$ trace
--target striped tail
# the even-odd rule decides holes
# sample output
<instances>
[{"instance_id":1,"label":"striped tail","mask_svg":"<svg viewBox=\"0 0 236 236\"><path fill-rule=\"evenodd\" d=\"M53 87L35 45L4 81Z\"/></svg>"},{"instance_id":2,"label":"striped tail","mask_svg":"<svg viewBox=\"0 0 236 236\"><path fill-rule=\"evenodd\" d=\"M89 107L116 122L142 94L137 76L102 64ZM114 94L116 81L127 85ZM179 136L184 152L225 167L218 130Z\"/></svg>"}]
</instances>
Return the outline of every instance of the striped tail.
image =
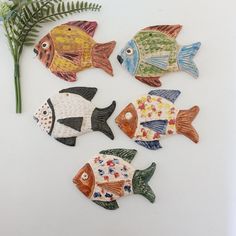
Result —
<instances>
[{"instance_id":1,"label":"striped tail","mask_svg":"<svg viewBox=\"0 0 236 236\"><path fill-rule=\"evenodd\" d=\"M198 51L201 45L200 41L191 45L185 46L182 47L179 52L177 58L179 69L186 72L193 76L195 78L197 78L199 76L199 72L193 60L194 57Z\"/></svg>"}]
</instances>

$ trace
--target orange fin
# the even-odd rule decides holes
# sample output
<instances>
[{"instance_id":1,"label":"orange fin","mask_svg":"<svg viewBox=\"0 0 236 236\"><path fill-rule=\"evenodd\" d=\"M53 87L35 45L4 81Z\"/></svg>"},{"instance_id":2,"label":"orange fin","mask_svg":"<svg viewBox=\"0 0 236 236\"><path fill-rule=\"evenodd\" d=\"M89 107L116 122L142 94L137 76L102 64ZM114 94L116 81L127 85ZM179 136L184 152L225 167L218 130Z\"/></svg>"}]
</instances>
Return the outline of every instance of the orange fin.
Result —
<instances>
[{"instance_id":1,"label":"orange fin","mask_svg":"<svg viewBox=\"0 0 236 236\"><path fill-rule=\"evenodd\" d=\"M144 83L154 87L159 87L161 86L160 77L145 77L135 76L136 79Z\"/></svg>"},{"instance_id":2,"label":"orange fin","mask_svg":"<svg viewBox=\"0 0 236 236\"><path fill-rule=\"evenodd\" d=\"M177 116L176 123L176 127L177 133L185 135L187 137L193 141L193 142L198 143L199 141L199 136L197 132L194 128L191 123L195 118L199 112L199 110L200 110L198 106L194 106L188 110L180 110Z\"/></svg>"},{"instance_id":3,"label":"orange fin","mask_svg":"<svg viewBox=\"0 0 236 236\"><path fill-rule=\"evenodd\" d=\"M81 62L81 53L63 53L65 54L61 54L61 56L77 64L80 64Z\"/></svg>"},{"instance_id":4,"label":"orange fin","mask_svg":"<svg viewBox=\"0 0 236 236\"><path fill-rule=\"evenodd\" d=\"M110 56L113 51L116 44L116 42L115 41L111 41L111 42L103 44L98 44L98 43L93 47L92 56L92 62L94 67L103 69L104 71L113 76L113 70L110 62L109 59Z\"/></svg>"},{"instance_id":5,"label":"orange fin","mask_svg":"<svg viewBox=\"0 0 236 236\"><path fill-rule=\"evenodd\" d=\"M97 183L98 186L117 195L121 197L122 196L124 195L124 189L123 191L124 182L125 182L124 180L120 180L120 181L113 182L101 183Z\"/></svg>"},{"instance_id":6,"label":"orange fin","mask_svg":"<svg viewBox=\"0 0 236 236\"><path fill-rule=\"evenodd\" d=\"M180 31L181 31L182 27L181 25L159 25L155 26L151 26L144 29L142 30L155 30L163 33L173 38L176 38Z\"/></svg>"},{"instance_id":7,"label":"orange fin","mask_svg":"<svg viewBox=\"0 0 236 236\"><path fill-rule=\"evenodd\" d=\"M73 26L77 27L84 31L92 37L94 36L95 31L97 27L97 22L93 21L95 22L83 21L73 21L69 22L63 25Z\"/></svg>"},{"instance_id":8,"label":"orange fin","mask_svg":"<svg viewBox=\"0 0 236 236\"><path fill-rule=\"evenodd\" d=\"M75 82L77 80L76 73L70 72L53 72L53 74L54 74L58 77L66 81L71 82Z\"/></svg>"}]
</instances>

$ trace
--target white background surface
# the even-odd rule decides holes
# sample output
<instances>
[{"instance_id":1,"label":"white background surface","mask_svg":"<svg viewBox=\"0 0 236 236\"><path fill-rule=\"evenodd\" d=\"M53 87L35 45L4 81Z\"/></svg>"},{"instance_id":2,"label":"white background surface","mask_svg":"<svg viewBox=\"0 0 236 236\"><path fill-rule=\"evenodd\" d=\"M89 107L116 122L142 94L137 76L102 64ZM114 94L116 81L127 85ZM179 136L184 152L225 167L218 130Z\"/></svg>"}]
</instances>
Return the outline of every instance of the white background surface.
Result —
<instances>
[{"instance_id":1,"label":"white background surface","mask_svg":"<svg viewBox=\"0 0 236 236\"><path fill-rule=\"evenodd\" d=\"M38 236L107 235L116 236L120 235L153 236L236 236L235 175L235 135L236 129L235 122L236 94L235 90L236 64L235 55L236 47L235 6L234 1L200 0L159 1L155 0L135 1L121 0L117 1L99 0L103 7L101 13L88 13L78 14L63 21L45 25L38 40L57 24L71 20L97 20L99 25L94 37L97 42L117 41L117 45L111 59L115 74L114 79L99 69L86 70L78 75L78 81L73 85L54 77L35 57L31 47L24 50L21 63L22 73L23 115L15 115L14 110L13 65L5 39L1 32L0 39L0 79L0 105L1 109L0 126L0 236ZM126 104L143 93L147 93L151 88L132 78L117 62L116 55L124 45L137 31L146 26L160 24L177 24L182 24L183 28L176 41L183 45L201 41L202 46L195 59L200 71L200 78L195 80L183 72L168 74L162 78L163 88L178 89L183 92L175 103L180 109L189 108L195 104L200 106L201 110L194 124L200 135L200 143L196 145L183 136L179 135L162 140L162 149L158 151L149 151L135 144L125 136L115 124L114 118ZM117 211L107 211L89 201L76 188L72 182L73 177L81 166L92 156L101 150L118 147L134 148L139 151L132 164L137 168L144 169L153 161L157 162L157 170L150 183L157 196L157 201L153 205L140 195L135 195L117 200L120 207ZM95 132L80 137L75 148L67 147L55 141L37 127L31 116L43 101L61 89L77 85L98 87L98 92L93 101L96 106L104 107L110 104L113 99L117 101L117 108L109 121L116 137L113 142L101 133Z\"/></svg>"}]
</instances>

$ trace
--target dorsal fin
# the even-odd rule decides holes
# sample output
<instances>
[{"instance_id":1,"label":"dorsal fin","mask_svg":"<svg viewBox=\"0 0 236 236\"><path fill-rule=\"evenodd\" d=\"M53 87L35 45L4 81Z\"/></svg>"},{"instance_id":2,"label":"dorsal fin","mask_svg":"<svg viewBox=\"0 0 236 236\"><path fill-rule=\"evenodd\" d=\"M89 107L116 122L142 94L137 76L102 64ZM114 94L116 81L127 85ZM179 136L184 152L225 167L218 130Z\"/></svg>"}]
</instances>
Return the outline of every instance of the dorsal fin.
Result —
<instances>
[{"instance_id":1,"label":"dorsal fin","mask_svg":"<svg viewBox=\"0 0 236 236\"><path fill-rule=\"evenodd\" d=\"M61 93L69 93L76 94L81 96L87 100L91 101L95 95L97 91L97 88L85 87L72 87L70 88L64 89L58 92Z\"/></svg>"},{"instance_id":2,"label":"dorsal fin","mask_svg":"<svg viewBox=\"0 0 236 236\"><path fill-rule=\"evenodd\" d=\"M181 31L182 27L181 25L159 25L155 26L152 26L144 28L143 30L155 30L163 33L173 38L176 38L179 32Z\"/></svg>"},{"instance_id":3,"label":"dorsal fin","mask_svg":"<svg viewBox=\"0 0 236 236\"><path fill-rule=\"evenodd\" d=\"M131 162L136 154L138 152L134 149L111 149L107 150L104 150L99 153L102 154L113 155L119 157L128 162L131 163Z\"/></svg>"},{"instance_id":4,"label":"dorsal fin","mask_svg":"<svg viewBox=\"0 0 236 236\"><path fill-rule=\"evenodd\" d=\"M95 31L97 27L97 22L93 21L94 22L84 21L73 21L69 22L63 25L74 26L79 28L88 34L92 37L94 36Z\"/></svg>"},{"instance_id":5,"label":"dorsal fin","mask_svg":"<svg viewBox=\"0 0 236 236\"><path fill-rule=\"evenodd\" d=\"M168 100L172 102L173 103L174 103L176 99L177 99L181 92L178 90L163 90L165 89L161 90L162 89L158 90L153 90L148 93L150 95L159 96Z\"/></svg>"}]
</instances>

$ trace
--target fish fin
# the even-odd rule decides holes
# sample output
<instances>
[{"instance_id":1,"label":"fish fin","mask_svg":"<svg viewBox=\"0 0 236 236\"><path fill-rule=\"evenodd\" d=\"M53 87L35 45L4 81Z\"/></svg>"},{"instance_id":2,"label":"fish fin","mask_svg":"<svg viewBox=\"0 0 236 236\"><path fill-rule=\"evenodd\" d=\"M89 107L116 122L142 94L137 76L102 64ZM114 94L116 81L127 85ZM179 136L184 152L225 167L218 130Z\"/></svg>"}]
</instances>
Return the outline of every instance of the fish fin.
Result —
<instances>
[{"instance_id":1,"label":"fish fin","mask_svg":"<svg viewBox=\"0 0 236 236\"><path fill-rule=\"evenodd\" d=\"M181 93L179 90L165 90L159 89L161 90L153 90L148 93L150 95L159 96L168 100L172 102L173 104L175 101Z\"/></svg>"},{"instance_id":2,"label":"fish fin","mask_svg":"<svg viewBox=\"0 0 236 236\"><path fill-rule=\"evenodd\" d=\"M110 149L108 150L104 150L100 152L100 154L111 155L113 155L119 157L128 162L131 163L137 152L135 149Z\"/></svg>"},{"instance_id":3,"label":"fish fin","mask_svg":"<svg viewBox=\"0 0 236 236\"><path fill-rule=\"evenodd\" d=\"M59 55L77 64L81 63L81 53L64 53Z\"/></svg>"},{"instance_id":4,"label":"fish fin","mask_svg":"<svg viewBox=\"0 0 236 236\"><path fill-rule=\"evenodd\" d=\"M120 181L109 182L101 183L97 183L97 187L98 185L99 187L115 194L120 197L124 195L124 190L123 188L125 180L124 182L124 180L120 180Z\"/></svg>"},{"instance_id":5,"label":"fish fin","mask_svg":"<svg viewBox=\"0 0 236 236\"><path fill-rule=\"evenodd\" d=\"M61 93L69 93L76 94L83 97L84 98L89 101L91 101L95 95L97 91L97 88L91 87L73 87L65 89L64 89L58 92Z\"/></svg>"},{"instance_id":6,"label":"fish fin","mask_svg":"<svg viewBox=\"0 0 236 236\"><path fill-rule=\"evenodd\" d=\"M95 31L97 27L97 22L93 21L95 22L83 21L73 21L69 22L63 25L74 26L79 28L88 34L92 37L94 36Z\"/></svg>"},{"instance_id":7,"label":"fish fin","mask_svg":"<svg viewBox=\"0 0 236 236\"><path fill-rule=\"evenodd\" d=\"M179 52L177 58L178 65L180 69L180 70L184 71L189 74L195 78L198 78L199 74L199 73L198 69L193 61L193 57L195 56L199 49L201 45L200 41L191 45L185 46L182 47Z\"/></svg>"},{"instance_id":8,"label":"fish fin","mask_svg":"<svg viewBox=\"0 0 236 236\"><path fill-rule=\"evenodd\" d=\"M159 133L160 134L164 134L166 133L166 129L168 122L168 120L152 120L154 121L142 122L139 124L150 129L154 131Z\"/></svg>"},{"instance_id":9,"label":"fish fin","mask_svg":"<svg viewBox=\"0 0 236 236\"><path fill-rule=\"evenodd\" d=\"M101 109L99 108L95 108L92 115L91 119L92 129L94 131L99 131L103 133L111 139L113 140L115 138L111 129L108 125L107 123L107 119L111 116L114 111L116 106L116 102L114 100L111 105L106 108Z\"/></svg>"},{"instance_id":10,"label":"fish fin","mask_svg":"<svg viewBox=\"0 0 236 236\"><path fill-rule=\"evenodd\" d=\"M76 130L80 132L81 130L83 119L83 117L69 117L71 118L58 119L57 122L59 122L59 123L69 127Z\"/></svg>"},{"instance_id":11,"label":"fish fin","mask_svg":"<svg viewBox=\"0 0 236 236\"><path fill-rule=\"evenodd\" d=\"M181 30L182 29L182 25L158 25L156 26L151 26L144 29L142 30L155 30L165 34L168 36L170 36L172 38L176 38Z\"/></svg>"},{"instance_id":12,"label":"fish fin","mask_svg":"<svg viewBox=\"0 0 236 236\"><path fill-rule=\"evenodd\" d=\"M154 56L144 59L144 62L148 64L152 65L159 68L163 70L167 70L167 68L169 64L169 55L163 55L159 56Z\"/></svg>"},{"instance_id":13,"label":"fish fin","mask_svg":"<svg viewBox=\"0 0 236 236\"><path fill-rule=\"evenodd\" d=\"M75 146L76 142L76 137L70 137L66 138L55 138L56 140L66 145L71 146Z\"/></svg>"},{"instance_id":14,"label":"fish fin","mask_svg":"<svg viewBox=\"0 0 236 236\"><path fill-rule=\"evenodd\" d=\"M136 170L132 181L134 194L140 194L142 195L152 203L155 201L155 195L153 191L149 185L148 186L148 181L150 180L154 173L156 169L156 163L152 163L147 169L143 170Z\"/></svg>"},{"instance_id":15,"label":"fish fin","mask_svg":"<svg viewBox=\"0 0 236 236\"><path fill-rule=\"evenodd\" d=\"M160 77L147 77L135 76L136 79L150 86L156 87L160 87L161 86Z\"/></svg>"},{"instance_id":16,"label":"fish fin","mask_svg":"<svg viewBox=\"0 0 236 236\"><path fill-rule=\"evenodd\" d=\"M188 110L180 110L177 116L176 121L176 129L177 133L185 135L187 137L193 141L193 142L198 143L199 141L199 136L197 132L194 128L191 123L195 118L199 112L199 110L200 110L198 106L194 106Z\"/></svg>"},{"instance_id":17,"label":"fish fin","mask_svg":"<svg viewBox=\"0 0 236 236\"><path fill-rule=\"evenodd\" d=\"M93 200L93 202L102 207L108 210L115 210L119 208L119 207L116 200L108 202L102 201Z\"/></svg>"},{"instance_id":18,"label":"fish fin","mask_svg":"<svg viewBox=\"0 0 236 236\"><path fill-rule=\"evenodd\" d=\"M92 53L92 62L94 67L103 69L108 74L113 76L113 71L112 66L109 60L109 58L114 49L116 42L114 41L109 42L104 44L98 44L98 43L94 45Z\"/></svg>"},{"instance_id":19,"label":"fish fin","mask_svg":"<svg viewBox=\"0 0 236 236\"><path fill-rule=\"evenodd\" d=\"M136 143L148 149L152 150L156 150L162 148L160 144L159 140L147 141L135 140Z\"/></svg>"},{"instance_id":20,"label":"fish fin","mask_svg":"<svg viewBox=\"0 0 236 236\"><path fill-rule=\"evenodd\" d=\"M71 82L75 82L77 79L76 73L72 72L51 72L54 74L58 77L66 81Z\"/></svg>"}]
</instances>

